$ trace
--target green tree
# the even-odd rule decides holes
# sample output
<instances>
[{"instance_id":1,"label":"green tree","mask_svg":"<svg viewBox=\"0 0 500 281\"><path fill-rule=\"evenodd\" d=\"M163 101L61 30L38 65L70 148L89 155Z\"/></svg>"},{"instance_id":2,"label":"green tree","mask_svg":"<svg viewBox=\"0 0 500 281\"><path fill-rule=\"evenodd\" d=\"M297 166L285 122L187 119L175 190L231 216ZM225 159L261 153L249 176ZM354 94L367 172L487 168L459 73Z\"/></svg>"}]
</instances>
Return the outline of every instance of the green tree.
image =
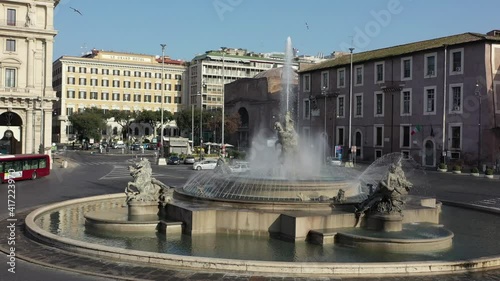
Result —
<instances>
[{"instance_id":1,"label":"green tree","mask_svg":"<svg viewBox=\"0 0 500 281\"><path fill-rule=\"evenodd\" d=\"M162 122L161 117L161 111L144 110L144 111L139 112L135 119L137 123L138 122L148 123L152 128L158 132L160 132L158 130L161 126ZM173 114L169 111L164 109L163 114L163 124L166 124L173 120Z\"/></svg>"},{"instance_id":2,"label":"green tree","mask_svg":"<svg viewBox=\"0 0 500 281\"><path fill-rule=\"evenodd\" d=\"M120 110L109 110L107 116L108 114L109 118L114 118L114 120L117 124L121 126L123 139L126 140L128 132L129 132L130 124L134 122L138 114L139 113L134 111Z\"/></svg>"},{"instance_id":3,"label":"green tree","mask_svg":"<svg viewBox=\"0 0 500 281\"><path fill-rule=\"evenodd\" d=\"M102 111L98 111L93 109L88 109L84 111L72 114L69 118L69 120L76 131L80 141L84 139L88 139L92 138L96 140L100 140L102 130L106 128L106 120Z\"/></svg>"}]
</instances>

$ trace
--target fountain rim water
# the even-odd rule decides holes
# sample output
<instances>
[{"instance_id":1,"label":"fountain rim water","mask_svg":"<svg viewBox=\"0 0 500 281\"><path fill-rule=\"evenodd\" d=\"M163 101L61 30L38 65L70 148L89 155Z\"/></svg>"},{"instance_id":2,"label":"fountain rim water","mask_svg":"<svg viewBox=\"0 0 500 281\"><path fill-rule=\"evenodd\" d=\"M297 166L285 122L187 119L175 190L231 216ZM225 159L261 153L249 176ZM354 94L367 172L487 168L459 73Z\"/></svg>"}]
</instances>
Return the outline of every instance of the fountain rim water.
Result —
<instances>
[{"instance_id":1,"label":"fountain rim water","mask_svg":"<svg viewBox=\"0 0 500 281\"><path fill-rule=\"evenodd\" d=\"M500 255L463 260L447 261L392 262L388 263L380 262L356 263L337 263L327 262L323 263L313 262L284 262L226 259L209 257L185 256L162 253L156 253L125 249L89 243L55 235L43 229L35 222L38 217L48 212L65 207L78 204L125 198L123 193L103 195L74 199L51 204L36 209L28 214L25 220L26 231L38 241L50 246L80 254L96 256L107 258L118 258L122 262L135 262L139 261L149 263L153 265L168 265L187 268L191 270L205 270L209 269L227 272L257 272L305 276L331 274L347 277L366 277L375 275L392 276L416 274L457 273L468 272L472 268L476 270L486 270L500 267Z\"/></svg>"}]
</instances>

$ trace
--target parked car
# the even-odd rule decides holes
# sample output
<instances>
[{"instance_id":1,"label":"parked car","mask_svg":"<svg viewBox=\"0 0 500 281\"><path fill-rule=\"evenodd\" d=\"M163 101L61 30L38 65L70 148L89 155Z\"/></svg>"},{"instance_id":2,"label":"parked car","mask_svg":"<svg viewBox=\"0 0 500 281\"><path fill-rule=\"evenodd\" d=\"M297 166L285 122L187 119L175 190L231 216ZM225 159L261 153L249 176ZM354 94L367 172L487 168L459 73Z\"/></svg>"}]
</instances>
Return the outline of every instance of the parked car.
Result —
<instances>
[{"instance_id":1,"label":"parked car","mask_svg":"<svg viewBox=\"0 0 500 281\"><path fill-rule=\"evenodd\" d=\"M208 159L197 162L196 161L193 165L193 170L198 170L211 169L215 169L217 165L217 160L215 159Z\"/></svg>"},{"instance_id":2,"label":"parked car","mask_svg":"<svg viewBox=\"0 0 500 281\"><path fill-rule=\"evenodd\" d=\"M197 161L195 161L195 157L190 155L189 155L187 156L186 156L184 160L184 164L193 164Z\"/></svg>"},{"instance_id":3,"label":"parked car","mask_svg":"<svg viewBox=\"0 0 500 281\"><path fill-rule=\"evenodd\" d=\"M168 159L167 164L172 165L179 165L181 163L181 159L177 156L170 156Z\"/></svg>"},{"instance_id":4,"label":"parked car","mask_svg":"<svg viewBox=\"0 0 500 281\"><path fill-rule=\"evenodd\" d=\"M230 166L229 169L230 167L231 172L236 173L242 173L250 171L250 168L248 163L245 163L241 162Z\"/></svg>"},{"instance_id":5,"label":"parked car","mask_svg":"<svg viewBox=\"0 0 500 281\"><path fill-rule=\"evenodd\" d=\"M130 146L130 150L132 150L139 151L141 146L140 144L133 144Z\"/></svg>"}]
</instances>

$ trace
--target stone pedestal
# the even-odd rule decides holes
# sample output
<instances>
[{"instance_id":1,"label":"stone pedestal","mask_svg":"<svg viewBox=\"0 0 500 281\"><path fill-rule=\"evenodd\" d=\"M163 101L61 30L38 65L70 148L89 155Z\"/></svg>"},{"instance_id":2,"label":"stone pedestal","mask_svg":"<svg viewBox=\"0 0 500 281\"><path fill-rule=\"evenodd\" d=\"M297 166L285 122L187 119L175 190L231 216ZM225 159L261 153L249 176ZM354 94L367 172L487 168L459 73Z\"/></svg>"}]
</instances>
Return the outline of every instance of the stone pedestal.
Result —
<instances>
[{"instance_id":1,"label":"stone pedestal","mask_svg":"<svg viewBox=\"0 0 500 281\"><path fill-rule=\"evenodd\" d=\"M367 218L366 228L371 230L375 230L387 232L393 232L402 230L402 223L403 219L402 215L398 214L379 214L377 215L372 215Z\"/></svg>"},{"instance_id":2,"label":"stone pedestal","mask_svg":"<svg viewBox=\"0 0 500 281\"><path fill-rule=\"evenodd\" d=\"M158 159L157 165L158 164L160 166L167 165L167 163L166 158L162 157L161 157L159 158Z\"/></svg>"},{"instance_id":3,"label":"stone pedestal","mask_svg":"<svg viewBox=\"0 0 500 281\"><path fill-rule=\"evenodd\" d=\"M157 215L159 211L159 203L154 201L148 202L136 201L132 200L127 203L128 205L128 214L129 218L132 218L140 216L144 216Z\"/></svg>"}]
</instances>

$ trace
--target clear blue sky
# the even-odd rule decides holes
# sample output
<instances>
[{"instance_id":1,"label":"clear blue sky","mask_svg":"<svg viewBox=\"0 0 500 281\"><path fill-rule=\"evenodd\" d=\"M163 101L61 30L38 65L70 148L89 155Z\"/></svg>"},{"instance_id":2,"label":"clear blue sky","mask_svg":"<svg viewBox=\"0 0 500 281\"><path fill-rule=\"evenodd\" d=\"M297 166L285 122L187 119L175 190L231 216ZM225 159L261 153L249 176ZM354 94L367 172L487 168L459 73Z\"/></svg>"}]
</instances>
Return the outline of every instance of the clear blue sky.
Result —
<instances>
[{"instance_id":1,"label":"clear blue sky","mask_svg":"<svg viewBox=\"0 0 500 281\"><path fill-rule=\"evenodd\" d=\"M500 29L500 0L458 1L452 0L266 0L62 0L55 11L55 27L58 32L54 48L54 60L63 55L77 56L93 48L106 50L157 55L161 54L161 43L167 44L165 54L175 59L190 60L197 54L222 47L242 48L256 52L284 52L286 37L291 36L293 46L299 50L299 54L315 55L321 52L326 55L335 50L346 50L352 42L358 52L467 32L485 33L494 29ZM70 8L78 9L83 15L77 13Z\"/></svg>"}]
</instances>

